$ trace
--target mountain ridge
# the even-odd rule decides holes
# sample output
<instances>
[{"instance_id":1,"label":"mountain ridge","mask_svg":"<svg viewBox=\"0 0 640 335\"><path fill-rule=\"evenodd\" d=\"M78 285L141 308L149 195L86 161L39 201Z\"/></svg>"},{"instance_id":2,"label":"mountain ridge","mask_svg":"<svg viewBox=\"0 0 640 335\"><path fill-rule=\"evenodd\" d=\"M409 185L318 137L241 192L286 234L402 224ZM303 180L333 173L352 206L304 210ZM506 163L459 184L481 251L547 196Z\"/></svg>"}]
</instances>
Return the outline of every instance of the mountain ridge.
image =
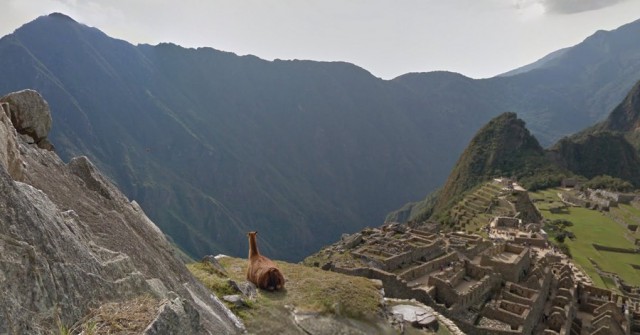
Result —
<instances>
[{"instance_id":1,"label":"mountain ridge","mask_svg":"<svg viewBox=\"0 0 640 335\"><path fill-rule=\"evenodd\" d=\"M406 75L392 80L381 80L360 67L343 62L265 61L253 56L239 56L209 48L187 49L171 44L134 46L86 26L55 16L41 17L0 39L0 64L6 69L0 91L12 91L33 86L45 94L56 114L51 139L64 159L84 153L113 179L129 197L136 199L158 225L192 256L215 252L243 255L244 231L259 229L269 242L264 247L278 259L297 260L342 234L382 220L384 214L440 185L475 130L498 113L510 110L518 113L537 133L544 132L544 143L594 118L581 111L594 109L597 102L577 99L585 95L617 96L625 84L593 83L575 76L563 81L566 87L548 86L556 74L548 72L479 80L445 72ZM622 78L636 75L633 65ZM580 105L564 109L572 101L580 101Z\"/></svg>"},{"instance_id":2,"label":"mountain ridge","mask_svg":"<svg viewBox=\"0 0 640 335\"><path fill-rule=\"evenodd\" d=\"M569 176L588 179L605 176L618 178L636 187L640 186L640 157L638 143L632 142L639 138L637 133L640 116L640 81L629 92L624 100L611 112L606 120L560 140L550 148L544 150L529 132L524 123L513 113L505 113L493 119L478 131L458 160L443 187L421 201L408 203L401 208L388 214L386 218L386 222L395 222L421 221L433 219L447 220L447 211L465 195L479 185L495 177L515 177L524 187L535 189L560 185L562 179Z\"/></svg>"}]
</instances>

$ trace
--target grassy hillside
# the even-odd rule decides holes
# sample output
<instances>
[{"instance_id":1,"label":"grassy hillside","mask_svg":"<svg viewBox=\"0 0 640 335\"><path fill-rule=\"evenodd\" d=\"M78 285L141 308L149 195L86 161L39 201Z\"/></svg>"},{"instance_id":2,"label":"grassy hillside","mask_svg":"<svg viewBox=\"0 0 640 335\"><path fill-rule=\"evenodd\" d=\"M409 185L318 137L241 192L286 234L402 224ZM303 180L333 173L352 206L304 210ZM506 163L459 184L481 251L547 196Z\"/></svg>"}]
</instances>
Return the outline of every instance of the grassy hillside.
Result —
<instances>
[{"instance_id":1,"label":"grassy hillside","mask_svg":"<svg viewBox=\"0 0 640 335\"><path fill-rule=\"evenodd\" d=\"M323 327L320 333L361 334L394 334L398 332L390 326L383 313L381 288L378 284L366 278L349 276L302 265L283 262L277 262L286 279L285 290L274 292L259 290L256 300L248 302L248 306L240 307L229 304L233 311L241 317L250 334L306 334L299 322L307 317L312 324ZM218 260L227 272L226 276L214 271L208 264L194 263L187 265L188 269L202 282L220 297L229 294L235 294L228 284L229 278L239 283L245 281L247 259L225 257ZM406 334L430 334L430 332L413 329L409 327ZM437 334L449 335L447 327L441 326ZM297 317L298 321L294 321L294 313Z\"/></svg>"},{"instance_id":2,"label":"grassy hillside","mask_svg":"<svg viewBox=\"0 0 640 335\"><path fill-rule=\"evenodd\" d=\"M623 205L619 208L612 207L609 213L601 212L584 208L570 207L566 213L554 214L549 212L550 202L561 202L557 194L560 190L556 189L551 189L532 193L531 197L535 199L542 199L546 201L536 203L544 218L550 220L562 219L571 221L574 225L565 229L576 235L575 240L566 239L565 242L571 251L574 262L580 266L593 280L595 285L601 287L608 287L607 282L597 274L595 267L589 259L593 260L605 271L614 272L631 285L640 285L640 270L633 268L631 264L640 265L640 254L634 254L600 251L593 247L594 243L606 246L625 248L635 248L634 239L640 237L637 233L629 231L624 224L636 224L640 218L640 211L636 206Z\"/></svg>"},{"instance_id":3,"label":"grassy hillside","mask_svg":"<svg viewBox=\"0 0 640 335\"><path fill-rule=\"evenodd\" d=\"M460 200L464 193L493 178L503 176L525 179L541 173L559 173L560 171L547 160L543 149L533 135L526 129L524 121L518 119L515 113L505 113L493 119L478 131L459 159L444 185L442 190L434 207L434 214L443 213Z\"/></svg>"}]
</instances>

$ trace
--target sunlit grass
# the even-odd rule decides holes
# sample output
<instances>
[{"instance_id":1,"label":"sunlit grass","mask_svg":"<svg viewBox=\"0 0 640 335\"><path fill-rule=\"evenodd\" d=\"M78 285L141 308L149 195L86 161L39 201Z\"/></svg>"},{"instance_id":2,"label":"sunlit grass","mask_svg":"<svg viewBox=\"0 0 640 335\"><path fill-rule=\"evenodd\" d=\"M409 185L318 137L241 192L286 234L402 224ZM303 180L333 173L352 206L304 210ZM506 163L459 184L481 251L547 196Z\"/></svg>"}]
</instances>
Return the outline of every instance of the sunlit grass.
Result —
<instances>
[{"instance_id":1,"label":"sunlit grass","mask_svg":"<svg viewBox=\"0 0 640 335\"><path fill-rule=\"evenodd\" d=\"M544 218L552 220L563 219L571 221L575 224L567 229L575 234L576 240L565 239L565 243L569 246L574 260L593 280L596 286L607 288L606 284L596 271L589 258L593 259L603 270L616 273L631 285L640 285L640 271L634 269L629 264L640 264L640 254L632 254L598 251L593 247L593 243L608 246L626 248L635 248L634 244L625 237L627 229L603 213L585 208L571 207L566 214L553 214L549 212L549 201L555 202L559 200L556 189L532 193L532 198L544 198L545 202L536 202L536 205L540 210ZM629 213L640 214L640 210L629 210Z\"/></svg>"}]
</instances>

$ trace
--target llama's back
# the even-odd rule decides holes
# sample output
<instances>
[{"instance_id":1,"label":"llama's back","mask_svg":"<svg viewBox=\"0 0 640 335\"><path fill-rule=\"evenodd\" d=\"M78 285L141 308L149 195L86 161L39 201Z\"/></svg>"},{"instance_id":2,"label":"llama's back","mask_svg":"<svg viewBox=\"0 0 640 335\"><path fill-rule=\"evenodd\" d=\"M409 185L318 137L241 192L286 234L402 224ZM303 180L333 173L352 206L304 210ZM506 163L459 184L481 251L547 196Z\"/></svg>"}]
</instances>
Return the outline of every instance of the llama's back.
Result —
<instances>
[{"instance_id":1,"label":"llama's back","mask_svg":"<svg viewBox=\"0 0 640 335\"><path fill-rule=\"evenodd\" d=\"M263 289L274 290L282 289L284 286L284 277L278 268L275 262L266 257L259 255L259 256L249 260L249 266L247 274L247 279Z\"/></svg>"}]
</instances>

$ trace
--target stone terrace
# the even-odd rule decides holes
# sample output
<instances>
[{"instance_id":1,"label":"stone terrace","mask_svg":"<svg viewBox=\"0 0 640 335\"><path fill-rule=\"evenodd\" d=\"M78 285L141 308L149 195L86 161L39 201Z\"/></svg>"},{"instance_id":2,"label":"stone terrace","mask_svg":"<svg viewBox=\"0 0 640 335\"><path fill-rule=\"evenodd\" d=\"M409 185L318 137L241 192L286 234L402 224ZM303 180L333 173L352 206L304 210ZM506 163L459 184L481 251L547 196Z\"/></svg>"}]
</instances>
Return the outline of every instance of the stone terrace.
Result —
<instances>
[{"instance_id":1,"label":"stone terrace","mask_svg":"<svg viewBox=\"0 0 640 335\"><path fill-rule=\"evenodd\" d=\"M357 234L343 237L342 241L327 248L312 258L313 264L329 270L381 280L388 297L419 300L455 322L461 330L468 334L488 334L511 335L519 334L570 335L597 334L633 334L640 329L640 306L635 299L607 290L596 288L580 281L571 262L552 252L537 239L547 241L540 235L521 237L535 240L500 242L488 241L477 235L460 232L436 233L438 227L431 224L424 226L392 223L378 228L369 228Z\"/></svg>"}]
</instances>

